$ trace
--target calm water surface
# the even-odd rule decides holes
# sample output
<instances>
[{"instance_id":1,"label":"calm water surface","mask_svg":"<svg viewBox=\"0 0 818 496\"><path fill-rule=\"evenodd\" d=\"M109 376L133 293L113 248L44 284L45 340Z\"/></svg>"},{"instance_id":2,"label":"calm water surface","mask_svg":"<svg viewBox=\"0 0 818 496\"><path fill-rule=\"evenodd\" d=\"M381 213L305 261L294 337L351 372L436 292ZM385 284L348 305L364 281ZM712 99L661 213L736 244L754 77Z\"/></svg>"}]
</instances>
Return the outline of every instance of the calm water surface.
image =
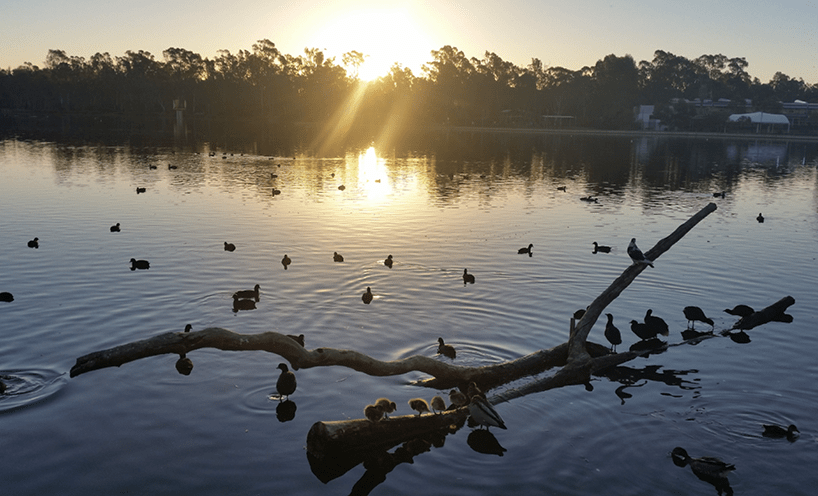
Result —
<instances>
[{"instance_id":1,"label":"calm water surface","mask_svg":"<svg viewBox=\"0 0 818 496\"><path fill-rule=\"evenodd\" d=\"M721 337L629 362L619 370L618 379L594 377L592 393L576 386L529 396L497 405L509 430L493 432L507 451L502 457L477 453L467 445L468 427L446 438L445 444L396 467L371 494L715 494L715 489L670 461L671 448L682 445L693 456L714 455L737 465L729 480L736 494L814 494L818 454L816 332L818 205L815 144L606 138L449 136L400 151L355 147L326 158L297 147L263 155L253 146L108 144L6 139L0 142L0 290L14 293L14 303L0 303L0 375L10 388L0 399L0 476L4 494L348 494L366 471L361 465L324 485L310 470L305 450L307 430L317 421L361 418L363 406L381 396L391 397L406 415L408 398L438 394L408 384L422 374L377 379L340 367L299 370L295 420L279 423L272 394L281 358L262 352L194 351L192 375L178 375L174 356L154 357L68 379L68 371L80 355L166 332L217 326L243 333L270 331L306 335L306 347L351 348L383 360L435 353L439 335L458 348L457 364L478 365L508 360L565 342L571 313L587 305L631 263L624 249L632 236L645 251L710 202L719 207L608 306L623 334L622 350L636 341L627 324L650 308L670 324L669 342L679 342L687 322L681 308L697 304L724 330L736 320L721 310L743 302L759 309L791 294L793 323L771 323L748 332L752 342L743 345ZM797 424L802 434L795 443L761 437L761 423ZM231 293L261 285L258 309L233 313ZM150 271L129 271L130 258L150 260ZM589 339L603 343L604 317L594 328ZM592 242L614 246L611 254L592 254ZM362 305L360 296L368 285L376 296L371 305ZM463 287L463 268L476 275L476 284ZM279 261L286 252L294 262L286 272ZM515 253L533 242L533 257ZM381 263L388 253L395 257L392 270ZM235 253L223 251L225 240L237 244ZM334 250L346 257L344 263L332 263ZM588 194L599 197L598 204L579 201ZM40 249L25 247L36 235ZM108 232L119 221L122 233Z\"/></svg>"}]
</instances>

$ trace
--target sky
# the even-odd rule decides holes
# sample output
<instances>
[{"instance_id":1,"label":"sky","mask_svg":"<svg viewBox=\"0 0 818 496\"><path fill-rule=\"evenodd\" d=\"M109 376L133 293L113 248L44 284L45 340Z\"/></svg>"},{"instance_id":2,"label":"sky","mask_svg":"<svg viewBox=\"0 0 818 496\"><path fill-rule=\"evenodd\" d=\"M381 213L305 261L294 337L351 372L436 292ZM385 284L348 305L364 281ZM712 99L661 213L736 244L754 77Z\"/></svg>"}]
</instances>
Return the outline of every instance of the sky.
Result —
<instances>
[{"instance_id":1,"label":"sky","mask_svg":"<svg viewBox=\"0 0 818 496\"><path fill-rule=\"evenodd\" d=\"M592 65L609 54L650 61L658 49L691 59L708 53L747 59L747 73L766 83L778 72L818 85L818 1L768 0L719 1L565 0L374 1L256 0L147 0L123 2L106 0L0 0L0 68L13 69L27 62L42 67L50 48L88 59L97 52L123 57L126 51L144 50L163 61L162 52L169 47L183 48L212 59L221 51L251 50L256 41L269 38L283 54L301 55L305 48L318 48L341 65L343 53L355 50L367 56L359 74L363 80L382 75L396 62L422 77L422 65L432 60L431 52L449 44L464 52L465 57L482 59L487 51L519 66L526 66L536 57L547 67L562 67L573 70Z\"/></svg>"}]
</instances>

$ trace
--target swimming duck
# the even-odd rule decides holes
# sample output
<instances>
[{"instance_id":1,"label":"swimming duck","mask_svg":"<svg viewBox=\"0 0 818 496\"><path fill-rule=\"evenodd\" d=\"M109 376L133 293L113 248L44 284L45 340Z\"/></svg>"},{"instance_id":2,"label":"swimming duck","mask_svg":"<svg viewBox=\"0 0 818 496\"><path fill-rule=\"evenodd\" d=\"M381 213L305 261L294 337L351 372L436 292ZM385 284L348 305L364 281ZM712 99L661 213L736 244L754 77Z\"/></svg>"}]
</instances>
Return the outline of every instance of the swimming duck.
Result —
<instances>
[{"instance_id":1,"label":"swimming duck","mask_svg":"<svg viewBox=\"0 0 818 496\"><path fill-rule=\"evenodd\" d=\"M760 212L756 219L759 223L763 223L765 219L761 213Z\"/></svg>"},{"instance_id":2,"label":"swimming duck","mask_svg":"<svg viewBox=\"0 0 818 496\"><path fill-rule=\"evenodd\" d=\"M280 190L276 188L272 188L272 195L275 196L281 194L281 190Z\"/></svg>"},{"instance_id":3,"label":"swimming duck","mask_svg":"<svg viewBox=\"0 0 818 496\"><path fill-rule=\"evenodd\" d=\"M445 400L441 396L437 395L431 399L430 406L434 413L445 411L446 407Z\"/></svg>"},{"instance_id":4,"label":"swimming duck","mask_svg":"<svg viewBox=\"0 0 818 496\"><path fill-rule=\"evenodd\" d=\"M408 403L411 409L416 411L419 413L416 415L421 416L425 412L429 412L429 406L426 400L421 398L408 399Z\"/></svg>"},{"instance_id":5,"label":"swimming duck","mask_svg":"<svg viewBox=\"0 0 818 496\"><path fill-rule=\"evenodd\" d=\"M289 371L287 365L281 362L277 368L281 370L281 373L276 383L276 389L282 399L285 396L289 397L296 389L296 375L291 371Z\"/></svg>"},{"instance_id":6,"label":"swimming duck","mask_svg":"<svg viewBox=\"0 0 818 496\"><path fill-rule=\"evenodd\" d=\"M567 191L567 187L565 186L560 186L556 188L558 189L556 190L565 192Z\"/></svg>"},{"instance_id":7,"label":"swimming duck","mask_svg":"<svg viewBox=\"0 0 818 496\"><path fill-rule=\"evenodd\" d=\"M581 199L579 200L583 201L591 203L598 203L598 198L595 198L589 195L589 196L579 198Z\"/></svg>"},{"instance_id":8,"label":"swimming duck","mask_svg":"<svg viewBox=\"0 0 818 496\"><path fill-rule=\"evenodd\" d=\"M475 276L471 274L468 274L467 269L464 269L463 276L464 285L468 283L474 284L475 282Z\"/></svg>"},{"instance_id":9,"label":"swimming duck","mask_svg":"<svg viewBox=\"0 0 818 496\"><path fill-rule=\"evenodd\" d=\"M593 254L600 252L605 253L610 253L611 249L611 247L610 246L600 245L599 246L597 242L593 242L594 248Z\"/></svg>"},{"instance_id":10,"label":"swimming duck","mask_svg":"<svg viewBox=\"0 0 818 496\"><path fill-rule=\"evenodd\" d=\"M37 237L35 237L35 238L29 241L28 240L27 246L30 248L38 248L39 246L39 241Z\"/></svg>"},{"instance_id":11,"label":"swimming duck","mask_svg":"<svg viewBox=\"0 0 818 496\"><path fill-rule=\"evenodd\" d=\"M362 296L362 301L366 304L370 304L373 299L373 295L370 286L369 288L368 286L366 291Z\"/></svg>"},{"instance_id":12,"label":"swimming duck","mask_svg":"<svg viewBox=\"0 0 818 496\"><path fill-rule=\"evenodd\" d=\"M129 260L131 264L131 269L132 271L137 269L144 270L149 269L149 261L145 260L137 260L133 258Z\"/></svg>"},{"instance_id":13,"label":"swimming duck","mask_svg":"<svg viewBox=\"0 0 818 496\"><path fill-rule=\"evenodd\" d=\"M396 411L396 403L392 401L387 398L380 398L376 400L375 405L379 406L383 412L384 416L388 419L388 414Z\"/></svg>"},{"instance_id":14,"label":"swimming duck","mask_svg":"<svg viewBox=\"0 0 818 496\"><path fill-rule=\"evenodd\" d=\"M649 327L654 334L661 334L665 336L669 336L669 329L667 324L662 318L658 317L652 315L652 310L648 309L645 316L644 320L645 324Z\"/></svg>"},{"instance_id":15,"label":"swimming duck","mask_svg":"<svg viewBox=\"0 0 818 496\"><path fill-rule=\"evenodd\" d=\"M456 351L454 347L450 345L444 344L444 340L441 336L438 340L439 345L437 353L445 356L453 360L454 360L456 355Z\"/></svg>"},{"instance_id":16,"label":"swimming duck","mask_svg":"<svg viewBox=\"0 0 818 496\"><path fill-rule=\"evenodd\" d=\"M144 187L141 188L137 186L136 191L137 194L144 193L146 192L146 188Z\"/></svg>"},{"instance_id":17,"label":"swimming duck","mask_svg":"<svg viewBox=\"0 0 818 496\"><path fill-rule=\"evenodd\" d=\"M774 438L782 438L786 437L789 441L794 441L800 431L798 429L794 424L790 424L787 428L778 425L770 424L763 424L763 436Z\"/></svg>"},{"instance_id":18,"label":"swimming duck","mask_svg":"<svg viewBox=\"0 0 818 496\"><path fill-rule=\"evenodd\" d=\"M622 343L621 334L618 328L614 326L613 321L613 317L611 313L607 313L607 322L605 328L604 334L606 338L612 345L611 350L615 352L616 346Z\"/></svg>"},{"instance_id":19,"label":"swimming duck","mask_svg":"<svg viewBox=\"0 0 818 496\"><path fill-rule=\"evenodd\" d=\"M116 224L110 227L110 232L120 232L120 223L116 223Z\"/></svg>"},{"instance_id":20,"label":"swimming duck","mask_svg":"<svg viewBox=\"0 0 818 496\"><path fill-rule=\"evenodd\" d=\"M292 339L296 342L303 347L305 346L304 335L305 334L301 334L297 336L288 334L287 337L288 337Z\"/></svg>"},{"instance_id":21,"label":"swimming duck","mask_svg":"<svg viewBox=\"0 0 818 496\"><path fill-rule=\"evenodd\" d=\"M383 419L384 413L382 409L379 405L373 405L369 404L364 409L364 414L367 419L373 422L377 422Z\"/></svg>"},{"instance_id":22,"label":"swimming duck","mask_svg":"<svg viewBox=\"0 0 818 496\"><path fill-rule=\"evenodd\" d=\"M714 328L714 321L706 316L701 308L696 306L686 306L683 310L684 315L688 320L688 325L692 323L691 327L695 328L695 321L699 321L710 325Z\"/></svg>"},{"instance_id":23,"label":"swimming duck","mask_svg":"<svg viewBox=\"0 0 818 496\"><path fill-rule=\"evenodd\" d=\"M651 260L645 257L641 250L636 246L635 238L632 238L627 249L628 254L634 263L643 263L648 265L653 268L654 266Z\"/></svg>"},{"instance_id":24,"label":"swimming duck","mask_svg":"<svg viewBox=\"0 0 818 496\"><path fill-rule=\"evenodd\" d=\"M14 300L13 295L9 292L0 292L0 302L11 302Z\"/></svg>"},{"instance_id":25,"label":"swimming duck","mask_svg":"<svg viewBox=\"0 0 818 496\"><path fill-rule=\"evenodd\" d=\"M531 255L533 252L532 253L533 244L529 244L528 247L525 247L518 249L518 254L527 254Z\"/></svg>"},{"instance_id":26,"label":"swimming duck","mask_svg":"<svg viewBox=\"0 0 818 496\"><path fill-rule=\"evenodd\" d=\"M476 395L471 398L469 405L469 412L471 417L477 424L488 427L494 426L503 429L507 429L502 419L489 402L483 397L479 395Z\"/></svg>"},{"instance_id":27,"label":"swimming duck","mask_svg":"<svg viewBox=\"0 0 818 496\"><path fill-rule=\"evenodd\" d=\"M755 313L753 308L743 304L739 304L732 309L725 309L724 312L735 316L745 317Z\"/></svg>"},{"instance_id":28,"label":"swimming duck","mask_svg":"<svg viewBox=\"0 0 818 496\"><path fill-rule=\"evenodd\" d=\"M735 466L727 463L715 457L708 456L697 458L691 458L686 451L680 447L676 447L671 451L671 456L683 466L689 465L696 476L707 478L726 478L730 471L735 470Z\"/></svg>"},{"instance_id":29,"label":"swimming duck","mask_svg":"<svg viewBox=\"0 0 818 496\"><path fill-rule=\"evenodd\" d=\"M384 265L390 268L392 268L393 264L393 258L391 254L389 255L388 255L384 261Z\"/></svg>"},{"instance_id":30,"label":"swimming duck","mask_svg":"<svg viewBox=\"0 0 818 496\"><path fill-rule=\"evenodd\" d=\"M236 247L235 244L226 242L224 242L224 250L227 251L231 252L235 251Z\"/></svg>"},{"instance_id":31,"label":"swimming duck","mask_svg":"<svg viewBox=\"0 0 818 496\"><path fill-rule=\"evenodd\" d=\"M245 299L252 298L258 300L259 296L260 285L256 284L253 290L241 290L234 293L233 296L234 299Z\"/></svg>"},{"instance_id":32,"label":"swimming duck","mask_svg":"<svg viewBox=\"0 0 818 496\"><path fill-rule=\"evenodd\" d=\"M292 262L290 258L289 258L287 254L285 254L281 261L282 265L283 265L285 270L286 270L291 263Z\"/></svg>"},{"instance_id":33,"label":"swimming duck","mask_svg":"<svg viewBox=\"0 0 818 496\"><path fill-rule=\"evenodd\" d=\"M462 392L452 389L449 393L449 401L453 406L460 407L464 406L468 404L468 400L466 396Z\"/></svg>"},{"instance_id":34,"label":"swimming duck","mask_svg":"<svg viewBox=\"0 0 818 496\"><path fill-rule=\"evenodd\" d=\"M338 185L338 189L341 191L345 190L345 186L344 185L340 185L339 187Z\"/></svg>"},{"instance_id":35,"label":"swimming duck","mask_svg":"<svg viewBox=\"0 0 818 496\"><path fill-rule=\"evenodd\" d=\"M342 262L344 261L344 257L336 252L335 251L333 256L334 262Z\"/></svg>"}]
</instances>

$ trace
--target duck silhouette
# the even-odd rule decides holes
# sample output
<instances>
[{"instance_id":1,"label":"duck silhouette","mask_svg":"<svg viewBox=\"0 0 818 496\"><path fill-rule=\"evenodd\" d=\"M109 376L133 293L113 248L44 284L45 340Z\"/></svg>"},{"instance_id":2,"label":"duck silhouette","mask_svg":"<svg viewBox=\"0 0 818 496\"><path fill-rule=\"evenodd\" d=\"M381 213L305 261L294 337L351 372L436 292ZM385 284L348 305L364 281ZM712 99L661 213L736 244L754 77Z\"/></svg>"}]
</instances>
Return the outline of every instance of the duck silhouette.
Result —
<instances>
[{"instance_id":1,"label":"duck silhouette","mask_svg":"<svg viewBox=\"0 0 818 496\"><path fill-rule=\"evenodd\" d=\"M228 251L231 252L235 251L236 247L235 244L226 242L224 242L224 251Z\"/></svg>"},{"instance_id":2,"label":"duck silhouette","mask_svg":"<svg viewBox=\"0 0 818 496\"><path fill-rule=\"evenodd\" d=\"M699 321L705 323L714 327L714 321L706 316L701 308L696 306L686 306L683 310L684 315L688 320L688 324L691 328L695 328L695 321Z\"/></svg>"},{"instance_id":3,"label":"duck silhouette","mask_svg":"<svg viewBox=\"0 0 818 496\"><path fill-rule=\"evenodd\" d=\"M29 241L28 240L27 246L30 248L39 248L39 241L38 237L35 237L35 238Z\"/></svg>"},{"instance_id":4,"label":"duck silhouette","mask_svg":"<svg viewBox=\"0 0 818 496\"><path fill-rule=\"evenodd\" d=\"M613 317L611 313L607 313L607 322L605 328L604 334L607 340L611 343L612 347L611 350L615 352L616 346L622 343L621 334L618 328L614 326L613 321Z\"/></svg>"},{"instance_id":5,"label":"duck silhouette","mask_svg":"<svg viewBox=\"0 0 818 496\"><path fill-rule=\"evenodd\" d=\"M292 263L291 259L289 258L287 254L285 254L281 261L282 264L285 270L287 270L289 265Z\"/></svg>"},{"instance_id":6,"label":"duck silhouette","mask_svg":"<svg viewBox=\"0 0 818 496\"><path fill-rule=\"evenodd\" d=\"M725 191L720 191L722 192L717 192L713 193L713 197L718 198L725 198Z\"/></svg>"},{"instance_id":7,"label":"duck silhouette","mask_svg":"<svg viewBox=\"0 0 818 496\"><path fill-rule=\"evenodd\" d=\"M344 261L344 257L336 252L334 252L333 258L334 262L342 262Z\"/></svg>"},{"instance_id":8,"label":"duck silhouette","mask_svg":"<svg viewBox=\"0 0 818 496\"><path fill-rule=\"evenodd\" d=\"M343 191L346 189L344 185L340 185L339 187L338 185L338 190Z\"/></svg>"},{"instance_id":9,"label":"duck silhouette","mask_svg":"<svg viewBox=\"0 0 818 496\"><path fill-rule=\"evenodd\" d=\"M121 231L120 227L120 223L116 223L116 224L110 227L110 232L119 232Z\"/></svg>"},{"instance_id":10,"label":"duck silhouette","mask_svg":"<svg viewBox=\"0 0 818 496\"><path fill-rule=\"evenodd\" d=\"M727 478L728 473L735 470L735 466L727 463L715 457L708 456L697 458L691 458L686 451L682 447L677 447L672 450L671 455L673 462L678 466L683 467L689 464L694 474L698 478L715 486L719 494L725 491L728 495L733 493Z\"/></svg>"},{"instance_id":11,"label":"duck silhouette","mask_svg":"<svg viewBox=\"0 0 818 496\"><path fill-rule=\"evenodd\" d=\"M259 298L260 284L256 284L253 290L242 290L238 291L233 294L233 298L240 299L254 299L258 302Z\"/></svg>"},{"instance_id":12,"label":"duck silhouette","mask_svg":"<svg viewBox=\"0 0 818 496\"><path fill-rule=\"evenodd\" d=\"M490 403L482 396L478 395L473 395L469 404L469 412L472 419L476 424L487 427L497 427L503 429L507 429L503 420Z\"/></svg>"},{"instance_id":13,"label":"duck silhouette","mask_svg":"<svg viewBox=\"0 0 818 496\"><path fill-rule=\"evenodd\" d=\"M594 249L593 253L595 254L599 252L604 253L610 253L611 249L611 246L599 245L595 240L592 244L594 245Z\"/></svg>"},{"instance_id":14,"label":"duck silhouette","mask_svg":"<svg viewBox=\"0 0 818 496\"><path fill-rule=\"evenodd\" d=\"M384 263L384 265L391 269L393 265L393 258L391 254L387 256L383 263Z\"/></svg>"},{"instance_id":15,"label":"duck silhouette","mask_svg":"<svg viewBox=\"0 0 818 496\"><path fill-rule=\"evenodd\" d=\"M467 269L464 269L463 276L464 286L468 283L473 284L475 283L475 276L467 272Z\"/></svg>"},{"instance_id":16,"label":"duck silhouette","mask_svg":"<svg viewBox=\"0 0 818 496\"><path fill-rule=\"evenodd\" d=\"M456 407L460 407L468 405L468 400L465 394L453 388L449 393L449 400L452 406Z\"/></svg>"},{"instance_id":17,"label":"duck silhouette","mask_svg":"<svg viewBox=\"0 0 818 496\"><path fill-rule=\"evenodd\" d=\"M518 249L518 254L527 254L531 255L533 254L532 250L533 246L533 244L529 244L528 247L525 247Z\"/></svg>"},{"instance_id":18,"label":"duck silhouette","mask_svg":"<svg viewBox=\"0 0 818 496\"><path fill-rule=\"evenodd\" d=\"M763 223L765 219L761 213L760 212L756 219L759 223Z\"/></svg>"},{"instance_id":19,"label":"duck silhouette","mask_svg":"<svg viewBox=\"0 0 818 496\"><path fill-rule=\"evenodd\" d=\"M0 292L0 302L11 302L14 300L13 295L9 292Z\"/></svg>"},{"instance_id":20,"label":"duck silhouette","mask_svg":"<svg viewBox=\"0 0 818 496\"><path fill-rule=\"evenodd\" d=\"M363 293L362 298L363 303L367 304L371 303L373 299L373 295L370 287L367 287L367 289L365 293Z\"/></svg>"},{"instance_id":21,"label":"duck silhouette","mask_svg":"<svg viewBox=\"0 0 818 496\"><path fill-rule=\"evenodd\" d=\"M654 338L656 335L647 324L641 323L635 320L631 320L630 325L632 332L638 336L641 340L648 340Z\"/></svg>"},{"instance_id":22,"label":"duck silhouette","mask_svg":"<svg viewBox=\"0 0 818 496\"><path fill-rule=\"evenodd\" d=\"M762 435L765 437L774 438L786 438L791 442L795 441L800 432L794 424L790 424L787 428L773 424L763 424L763 431Z\"/></svg>"},{"instance_id":23,"label":"duck silhouette","mask_svg":"<svg viewBox=\"0 0 818 496\"><path fill-rule=\"evenodd\" d=\"M755 313L754 308L742 304L740 304L731 309L725 309L724 312L735 316L745 317Z\"/></svg>"},{"instance_id":24,"label":"duck silhouette","mask_svg":"<svg viewBox=\"0 0 818 496\"><path fill-rule=\"evenodd\" d=\"M286 396L289 400L289 395L294 393L296 389L297 383L295 374L289 370L286 364L280 363L277 368L281 370L281 373L276 382L276 389L281 399L282 399Z\"/></svg>"},{"instance_id":25,"label":"duck silhouette","mask_svg":"<svg viewBox=\"0 0 818 496\"><path fill-rule=\"evenodd\" d=\"M147 270L150 266L149 261L145 260L137 260L133 258L131 259L130 260L131 266L131 270L133 271L137 269L143 270Z\"/></svg>"},{"instance_id":26,"label":"duck silhouette","mask_svg":"<svg viewBox=\"0 0 818 496\"><path fill-rule=\"evenodd\" d=\"M456 356L456 352L454 347L448 344L445 344L443 338L439 336L438 341L439 344L437 353L445 356L453 360Z\"/></svg>"},{"instance_id":27,"label":"duck silhouette","mask_svg":"<svg viewBox=\"0 0 818 496\"><path fill-rule=\"evenodd\" d=\"M650 328L654 335L661 334L665 336L669 336L669 329L667 324L664 320L659 317L652 315L652 310L648 309L645 316L644 321L646 325Z\"/></svg>"},{"instance_id":28,"label":"duck silhouette","mask_svg":"<svg viewBox=\"0 0 818 496\"><path fill-rule=\"evenodd\" d=\"M137 186L136 191L137 194L144 193L146 192L146 188L144 187L138 187Z\"/></svg>"}]
</instances>

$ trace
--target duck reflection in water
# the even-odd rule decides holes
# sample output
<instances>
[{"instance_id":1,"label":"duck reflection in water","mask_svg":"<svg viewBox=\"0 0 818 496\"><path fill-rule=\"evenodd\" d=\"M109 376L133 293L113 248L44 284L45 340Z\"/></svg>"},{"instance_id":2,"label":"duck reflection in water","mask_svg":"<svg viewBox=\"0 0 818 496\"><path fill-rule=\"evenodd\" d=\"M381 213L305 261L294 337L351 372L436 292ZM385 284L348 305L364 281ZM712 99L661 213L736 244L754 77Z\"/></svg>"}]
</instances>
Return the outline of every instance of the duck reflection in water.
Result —
<instances>
[{"instance_id":1,"label":"duck reflection in water","mask_svg":"<svg viewBox=\"0 0 818 496\"><path fill-rule=\"evenodd\" d=\"M690 466L694 474L698 478L703 481L707 482L715 487L719 495L724 494L728 496L732 495L733 491L729 484L727 476L731 471L735 470L735 466L727 463L715 457L708 456L697 458L691 458L686 451L682 447L677 447L672 450L671 455L674 464L680 467Z\"/></svg>"},{"instance_id":2,"label":"duck reflection in water","mask_svg":"<svg viewBox=\"0 0 818 496\"><path fill-rule=\"evenodd\" d=\"M276 408L276 417L281 423L293 420L295 417L297 407L295 403L291 400L287 399L287 400L279 402Z\"/></svg>"},{"instance_id":3,"label":"duck reflection in water","mask_svg":"<svg viewBox=\"0 0 818 496\"><path fill-rule=\"evenodd\" d=\"M467 443L473 450L479 453L502 456L508 450L501 446L499 442L491 432L487 430L478 429L476 430L472 430L468 436Z\"/></svg>"},{"instance_id":4,"label":"duck reflection in water","mask_svg":"<svg viewBox=\"0 0 818 496\"><path fill-rule=\"evenodd\" d=\"M185 353L181 353L178 359L175 364L175 367L178 373L182 375L187 376L191 374L193 368L193 364L191 360L187 358Z\"/></svg>"},{"instance_id":5,"label":"duck reflection in water","mask_svg":"<svg viewBox=\"0 0 818 496\"><path fill-rule=\"evenodd\" d=\"M254 300L250 299L241 299L234 295L233 298L233 305L232 309L234 313L236 313L241 310L243 311L256 309L256 305Z\"/></svg>"}]
</instances>

